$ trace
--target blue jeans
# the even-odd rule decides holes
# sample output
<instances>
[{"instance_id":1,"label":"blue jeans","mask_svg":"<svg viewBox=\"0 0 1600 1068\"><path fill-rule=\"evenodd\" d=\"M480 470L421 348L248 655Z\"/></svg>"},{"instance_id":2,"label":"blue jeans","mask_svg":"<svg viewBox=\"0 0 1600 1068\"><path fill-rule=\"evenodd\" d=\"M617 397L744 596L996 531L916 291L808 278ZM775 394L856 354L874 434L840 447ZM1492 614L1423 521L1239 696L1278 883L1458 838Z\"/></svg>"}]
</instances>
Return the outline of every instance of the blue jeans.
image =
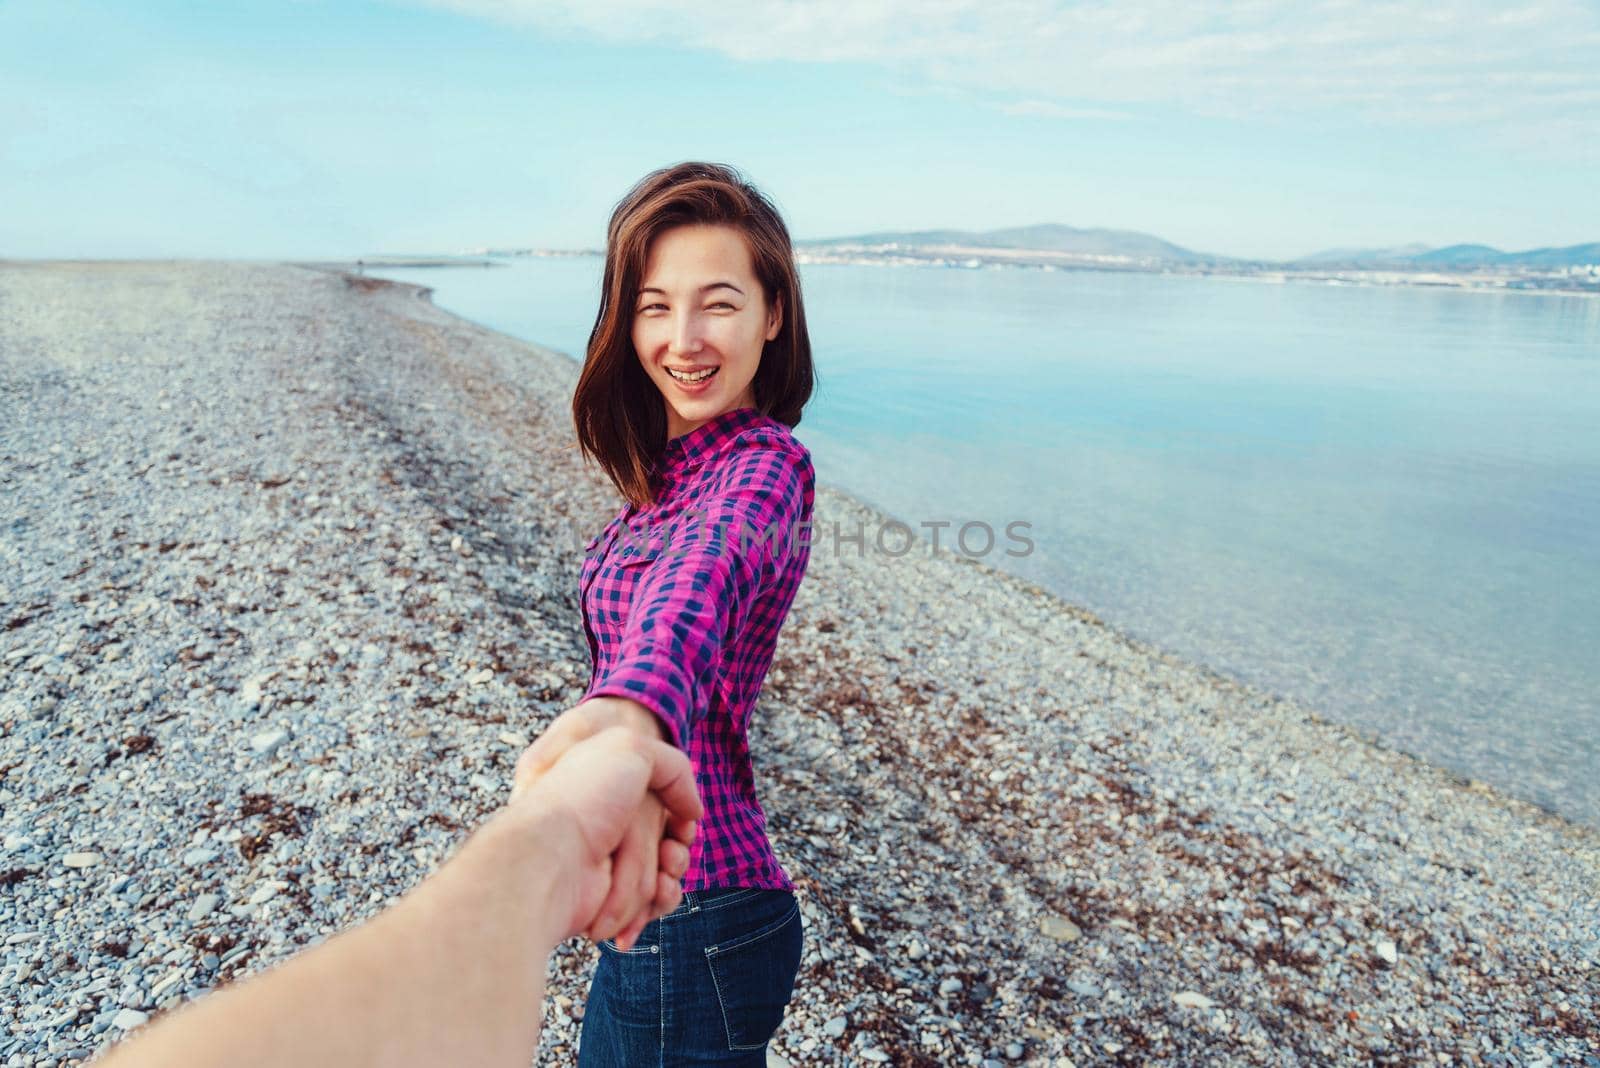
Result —
<instances>
[{"instance_id":1,"label":"blue jeans","mask_svg":"<svg viewBox=\"0 0 1600 1068\"><path fill-rule=\"evenodd\" d=\"M610 939L600 943L601 957L589 990L580 1038L578 1068L666 1068L683 1065L765 1066L766 1045L781 1023L795 984L802 956L803 926L796 897L789 891L749 888L720 888L685 892L680 907L646 925L636 945L624 953Z\"/></svg>"}]
</instances>

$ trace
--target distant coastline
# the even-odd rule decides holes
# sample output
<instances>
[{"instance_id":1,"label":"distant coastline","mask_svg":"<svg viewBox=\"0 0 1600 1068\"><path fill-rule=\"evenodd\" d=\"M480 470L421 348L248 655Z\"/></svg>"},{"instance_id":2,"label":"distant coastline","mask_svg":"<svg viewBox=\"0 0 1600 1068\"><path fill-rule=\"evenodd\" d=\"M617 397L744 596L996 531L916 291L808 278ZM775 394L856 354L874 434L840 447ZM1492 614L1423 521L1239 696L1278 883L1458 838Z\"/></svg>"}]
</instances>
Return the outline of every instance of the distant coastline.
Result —
<instances>
[{"instance_id":1,"label":"distant coastline","mask_svg":"<svg viewBox=\"0 0 1600 1068\"><path fill-rule=\"evenodd\" d=\"M961 269L1019 268L1052 271L1102 271L1229 278L1272 284L1296 283L1330 285L1428 288L1491 293L1526 293L1600 297L1600 265L1554 268L1460 269L1360 266L1296 265L1292 263L1225 261L1178 262L1121 255L953 245L882 246L834 244L825 246L801 245L795 250L798 263ZM371 257L361 260L368 268L431 267L487 267L526 257L603 257L603 249L516 248L475 250L468 256ZM354 260L302 265L349 268Z\"/></svg>"},{"instance_id":2,"label":"distant coastline","mask_svg":"<svg viewBox=\"0 0 1600 1068\"><path fill-rule=\"evenodd\" d=\"M1058 271L1105 271L1232 278L1271 283L1301 282L1311 284L1445 288L1483 292L1533 292L1567 295L1600 296L1600 267L1589 268L1541 271L1467 271L1312 267L1259 263L1182 263L1141 260L1125 256L1060 253L1042 250L1018 250L953 246L933 246L914 249L887 250L838 248L826 252L812 250L796 253L801 263L839 263L898 266L930 266L961 269L1011 267Z\"/></svg>"}]
</instances>

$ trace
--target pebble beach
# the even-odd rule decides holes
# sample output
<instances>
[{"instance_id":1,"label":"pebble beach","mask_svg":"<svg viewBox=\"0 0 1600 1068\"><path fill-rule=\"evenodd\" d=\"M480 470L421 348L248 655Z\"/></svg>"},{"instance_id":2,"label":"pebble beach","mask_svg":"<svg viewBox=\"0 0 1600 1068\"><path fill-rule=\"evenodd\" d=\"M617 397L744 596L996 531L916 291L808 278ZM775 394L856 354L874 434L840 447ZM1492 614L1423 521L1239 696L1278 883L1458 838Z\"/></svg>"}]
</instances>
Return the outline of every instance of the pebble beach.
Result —
<instances>
[{"instance_id":1,"label":"pebble beach","mask_svg":"<svg viewBox=\"0 0 1600 1068\"><path fill-rule=\"evenodd\" d=\"M508 793L517 753L583 692L590 666L576 594L583 545L621 506L608 482L579 461L571 426L572 360L447 314L422 289L319 266L225 261L0 262L0 1048L0 1066L78 1064L148 1020L373 915L432 871ZM885 519L818 473L813 554L755 716L750 747L775 849L798 889L807 951L772 1065L1600 1065L1600 833L1394 750L1299 705L1160 652L1031 584L949 551L872 552ZM538 1064L572 1065L596 946L572 939L551 961Z\"/></svg>"}]
</instances>

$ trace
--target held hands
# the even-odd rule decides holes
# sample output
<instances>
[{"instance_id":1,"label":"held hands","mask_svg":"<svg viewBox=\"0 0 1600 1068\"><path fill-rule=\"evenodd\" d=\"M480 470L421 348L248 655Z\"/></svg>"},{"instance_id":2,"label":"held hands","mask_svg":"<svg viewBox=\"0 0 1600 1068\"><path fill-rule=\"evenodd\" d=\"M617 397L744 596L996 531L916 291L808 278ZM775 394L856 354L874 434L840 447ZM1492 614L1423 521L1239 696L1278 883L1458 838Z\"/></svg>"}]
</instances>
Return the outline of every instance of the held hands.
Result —
<instances>
[{"instance_id":1,"label":"held hands","mask_svg":"<svg viewBox=\"0 0 1600 1068\"><path fill-rule=\"evenodd\" d=\"M573 931L596 941L612 937L620 949L630 949L648 921L670 912L682 901L680 879L687 868L689 852L703 808L695 788L693 770L686 756L666 741L653 713L635 702L619 698L595 697L562 714L517 760L512 804L537 803L557 809L578 828L582 852Z\"/></svg>"}]
</instances>

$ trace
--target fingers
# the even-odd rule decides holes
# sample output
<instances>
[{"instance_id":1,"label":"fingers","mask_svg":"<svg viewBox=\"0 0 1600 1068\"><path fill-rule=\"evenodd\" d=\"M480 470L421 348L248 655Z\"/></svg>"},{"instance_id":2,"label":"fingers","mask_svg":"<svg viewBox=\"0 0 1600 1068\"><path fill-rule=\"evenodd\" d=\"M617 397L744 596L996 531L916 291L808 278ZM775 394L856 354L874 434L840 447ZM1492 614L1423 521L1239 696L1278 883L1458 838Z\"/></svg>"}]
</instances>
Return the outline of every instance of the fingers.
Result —
<instances>
[{"instance_id":1,"label":"fingers","mask_svg":"<svg viewBox=\"0 0 1600 1068\"><path fill-rule=\"evenodd\" d=\"M625 833L613 859L611 888L595 922L591 925L591 937L597 941L613 937L622 931L631 920L650 903L638 890L644 881L647 862L652 869L657 859L658 841L649 838L649 828L654 822L642 823L636 820ZM654 889L653 879L649 886Z\"/></svg>"},{"instance_id":2,"label":"fingers","mask_svg":"<svg viewBox=\"0 0 1600 1068\"><path fill-rule=\"evenodd\" d=\"M613 940L620 950L626 951L632 948L643 929L656 916L647 914L642 914Z\"/></svg>"},{"instance_id":3,"label":"fingers","mask_svg":"<svg viewBox=\"0 0 1600 1068\"><path fill-rule=\"evenodd\" d=\"M564 753L589 734L588 726L582 719L568 712L557 717L548 728L521 753L515 766L515 779L520 784L526 784L546 771L559 760Z\"/></svg>"},{"instance_id":4,"label":"fingers","mask_svg":"<svg viewBox=\"0 0 1600 1068\"><path fill-rule=\"evenodd\" d=\"M686 847L691 846L698 833L698 821L693 819L669 817L666 829L666 835Z\"/></svg>"},{"instance_id":5,"label":"fingers","mask_svg":"<svg viewBox=\"0 0 1600 1068\"><path fill-rule=\"evenodd\" d=\"M664 838L659 846L658 870L675 880L681 880L687 870L690 854L689 847L674 838Z\"/></svg>"},{"instance_id":6,"label":"fingers","mask_svg":"<svg viewBox=\"0 0 1600 1068\"><path fill-rule=\"evenodd\" d=\"M680 879L672 877L664 872L658 872L657 879L656 902L656 916L664 915L674 910L682 903L683 893Z\"/></svg>"},{"instance_id":7,"label":"fingers","mask_svg":"<svg viewBox=\"0 0 1600 1068\"><path fill-rule=\"evenodd\" d=\"M664 741L642 739L645 753L652 763L649 788L657 794L672 816L679 819L700 819L704 813L703 805L696 789L693 767L685 753Z\"/></svg>"},{"instance_id":8,"label":"fingers","mask_svg":"<svg viewBox=\"0 0 1600 1068\"><path fill-rule=\"evenodd\" d=\"M619 948L625 950L632 948L643 929L649 922L673 911L682 903L683 895L681 881L689 862L689 849L685 844L672 838L665 838L660 841L657 869L646 869L646 884L645 895L652 902L648 911L640 914L614 941Z\"/></svg>"},{"instance_id":9,"label":"fingers","mask_svg":"<svg viewBox=\"0 0 1600 1068\"><path fill-rule=\"evenodd\" d=\"M593 709L580 705L562 712L520 755L515 765L513 797L518 795L559 761L566 752L614 721L615 715L606 715L603 709Z\"/></svg>"}]
</instances>

